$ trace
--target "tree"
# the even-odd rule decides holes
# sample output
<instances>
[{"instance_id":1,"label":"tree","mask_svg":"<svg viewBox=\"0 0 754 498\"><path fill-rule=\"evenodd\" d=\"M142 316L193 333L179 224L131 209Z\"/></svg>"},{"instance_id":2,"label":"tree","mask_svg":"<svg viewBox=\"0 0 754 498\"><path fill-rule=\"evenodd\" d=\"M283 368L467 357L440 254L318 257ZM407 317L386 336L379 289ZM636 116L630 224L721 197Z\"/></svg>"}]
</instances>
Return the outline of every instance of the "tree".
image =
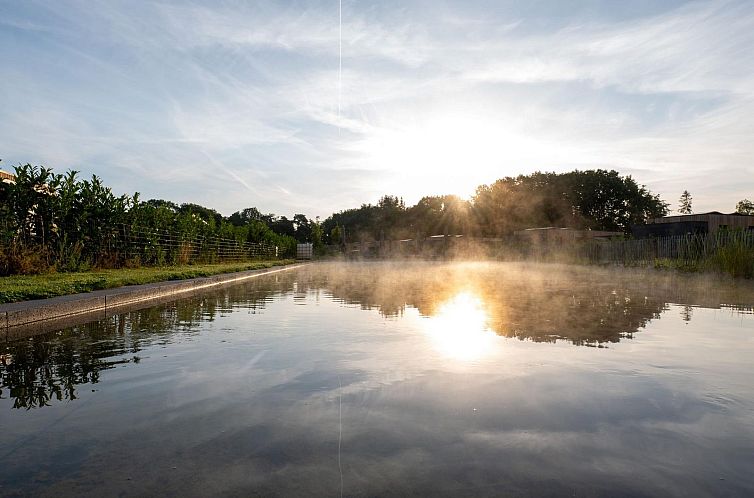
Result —
<instances>
[{"instance_id":1,"label":"tree","mask_svg":"<svg viewBox=\"0 0 754 498\"><path fill-rule=\"evenodd\" d=\"M263 218L263 216L259 210L255 207L250 207L234 213L227 219L232 223L237 226L243 226L248 224L252 221L261 221Z\"/></svg>"},{"instance_id":2,"label":"tree","mask_svg":"<svg viewBox=\"0 0 754 498\"><path fill-rule=\"evenodd\" d=\"M679 207L678 212L681 214L692 214L692 197L690 193L686 190L684 190L679 200Z\"/></svg>"},{"instance_id":3,"label":"tree","mask_svg":"<svg viewBox=\"0 0 754 498\"><path fill-rule=\"evenodd\" d=\"M295 229L294 235L297 240L302 243L307 242L311 242L312 234L312 222L303 214L295 214L293 218L294 229Z\"/></svg>"},{"instance_id":4,"label":"tree","mask_svg":"<svg viewBox=\"0 0 754 498\"><path fill-rule=\"evenodd\" d=\"M317 216L314 222L310 222L311 234L311 239L316 254L321 254L324 252L323 231L319 221L319 216Z\"/></svg>"},{"instance_id":5,"label":"tree","mask_svg":"<svg viewBox=\"0 0 754 498\"><path fill-rule=\"evenodd\" d=\"M472 201L472 214L478 225L478 230L482 235L493 236L509 235L516 230L528 228L553 226L629 232L632 224L643 223L652 218L664 216L667 212L667 204L629 176L623 177L615 170L577 170L562 174L542 172L500 179L490 185L480 185Z\"/></svg>"},{"instance_id":6,"label":"tree","mask_svg":"<svg viewBox=\"0 0 754 498\"><path fill-rule=\"evenodd\" d=\"M750 201L747 199L743 199L737 203L736 208L736 212L740 214L750 215L754 215L754 202Z\"/></svg>"},{"instance_id":7,"label":"tree","mask_svg":"<svg viewBox=\"0 0 754 498\"><path fill-rule=\"evenodd\" d=\"M329 234L330 239L330 243L334 245L343 243L343 231L339 225L332 228Z\"/></svg>"},{"instance_id":8,"label":"tree","mask_svg":"<svg viewBox=\"0 0 754 498\"><path fill-rule=\"evenodd\" d=\"M275 217L268 225L275 233L292 237L295 237L295 228L293 220L289 220L286 216L282 216L278 217Z\"/></svg>"},{"instance_id":9,"label":"tree","mask_svg":"<svg viewBox=\"0 0 754 498\"><path fill-rule=\"evenodd\" d=\"M408 209L407 216L410 230L408 236L426 236L446 234L468 234L470 203L454 195L445 195L443 196L426 196L419 200L416 205Z\"/></svg>"}]
</instances>

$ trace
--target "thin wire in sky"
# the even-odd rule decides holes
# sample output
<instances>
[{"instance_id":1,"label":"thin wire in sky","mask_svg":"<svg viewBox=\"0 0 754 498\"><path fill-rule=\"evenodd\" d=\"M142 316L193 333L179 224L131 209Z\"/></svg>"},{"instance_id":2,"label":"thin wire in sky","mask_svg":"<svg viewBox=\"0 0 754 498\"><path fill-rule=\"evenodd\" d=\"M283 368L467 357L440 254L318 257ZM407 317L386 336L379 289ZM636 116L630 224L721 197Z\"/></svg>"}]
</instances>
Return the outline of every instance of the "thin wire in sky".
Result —
<instances>
[{"instance_id":1,"label":"thin wire in sky","mask_svg":"<svg viewBox=\"0 0 754 498\"><path fill-rule=\"evenodd\" d=\"M342 88L342 0L339 0L339 62L338 85L338 130L340 134L341 100Z\"/></svg>"}]
</instances>

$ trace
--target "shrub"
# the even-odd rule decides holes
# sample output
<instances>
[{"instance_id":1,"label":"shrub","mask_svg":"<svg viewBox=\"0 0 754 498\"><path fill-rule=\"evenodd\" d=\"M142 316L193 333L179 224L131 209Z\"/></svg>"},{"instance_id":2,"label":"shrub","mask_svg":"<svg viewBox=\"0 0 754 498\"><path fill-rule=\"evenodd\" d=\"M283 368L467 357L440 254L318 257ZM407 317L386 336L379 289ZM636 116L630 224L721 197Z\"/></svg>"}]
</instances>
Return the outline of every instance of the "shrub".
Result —
<instances>
[{"instance_id":1,"label":"shrub","mask_svg":"<svg viewBox=\"0 0 754 498\"><path fill-rule=\"evenodd\" d=\"M17 275L29 275L49 272L52 268L48 265L44 248L38 247L34 248L30 248L18 245L13 245L5 248L0 247L0 276Z\"/></svg>"}]
</instances>

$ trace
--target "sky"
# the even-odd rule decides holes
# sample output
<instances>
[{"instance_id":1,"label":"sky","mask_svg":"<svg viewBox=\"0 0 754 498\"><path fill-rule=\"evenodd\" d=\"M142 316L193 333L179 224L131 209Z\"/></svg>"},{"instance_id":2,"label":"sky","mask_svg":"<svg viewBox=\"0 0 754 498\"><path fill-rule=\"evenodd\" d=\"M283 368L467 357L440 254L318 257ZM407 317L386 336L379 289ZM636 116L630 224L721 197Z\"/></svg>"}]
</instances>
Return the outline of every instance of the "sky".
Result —
<instances>
[{"instance_id":1,"label":"sky","mask_svg":"<svg viewBox=\"0 0 754 498\"><path fill-rule=\"evenodd\" d=\"M99 176L118 194L140 192L142 197L203 204L226 215L249 206L280 215L328 216L332 212L377 201L384 194L400 196L410 205L425 195L472 195L477 186L507 176L543 171L604 168L630 175L676 208L683 189L692 192L694 212L734 210L737 200L754 198L754 1L672 1L420 0L264 1L0 1L0 167L9 170L18 163L44 164L60 172L70 169Z\"/></svg>"}]
</instances>

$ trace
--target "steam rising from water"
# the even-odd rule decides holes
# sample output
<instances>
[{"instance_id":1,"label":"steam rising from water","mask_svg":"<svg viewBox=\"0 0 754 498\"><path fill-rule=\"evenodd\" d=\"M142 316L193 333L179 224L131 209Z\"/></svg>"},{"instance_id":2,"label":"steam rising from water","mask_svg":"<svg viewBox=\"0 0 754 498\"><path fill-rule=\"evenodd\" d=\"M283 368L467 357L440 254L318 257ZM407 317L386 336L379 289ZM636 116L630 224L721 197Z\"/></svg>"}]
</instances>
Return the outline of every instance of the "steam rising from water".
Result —
<instances>
[{"instance_id":1,"label":"steam rising from water","mask_svg":"<svg viewBox=\"0 0 754 498\"><path fill-rule=\"evenodd\" d=\"M4 344L0 352L0 426L0 447L18 450L1 460L0 487L24 494L178 494L202 494L325 495L389 495L398 492L419 496L472 494L495 496L531 491L536 494L659 495L672 494L751 495L752 455L740 450L754 445L752 425L752 285L663 273L549 265L403 262L399 263L314 264L161 306L115 316L102 321Z\"/></svg>"},{"instance_id":2,"label":"steam rising from water","mask_svg":"<svg viewBox=\"0 0 754 498\"><path fill-rule=\"evenodd\" d=\"M750 312L754 297L754 284L720 277L680 274L647 270L613 269L551 264L501 263L425 263L400 262L326 263L310 266L298 284L323 288L336 299L368 309L375 309L387 317L404 315L408 308L415 308L432 323L453 324L439 327L447 332L435 334L450 342L449 328L480 331L490 330L499 335L540 342L563 340L582 345L603 345L631 336L667 309L669 303L685 303L689 306L732 307L742 312ZM458 331L457 339L461 344L464 331ZM468 335L471 342L483 337Z\"/></svg>"}]
</instances>

